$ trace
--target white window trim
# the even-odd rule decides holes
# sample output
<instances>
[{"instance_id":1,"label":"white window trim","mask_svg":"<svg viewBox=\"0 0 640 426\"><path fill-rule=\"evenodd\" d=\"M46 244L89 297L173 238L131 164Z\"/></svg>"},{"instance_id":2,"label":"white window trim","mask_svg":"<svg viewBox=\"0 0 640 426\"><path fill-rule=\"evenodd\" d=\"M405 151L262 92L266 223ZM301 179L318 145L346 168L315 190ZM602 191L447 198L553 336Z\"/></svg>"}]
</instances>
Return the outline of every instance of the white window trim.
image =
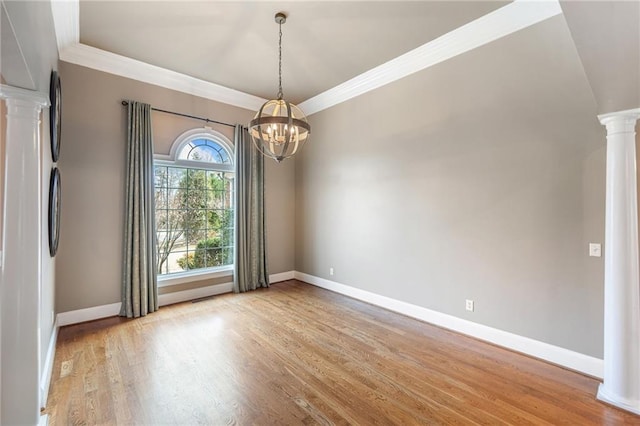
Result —
<instances>
[{"instance_id":1,"label":"white window trim","mask_svg":"<svg viewBox=\"0 0 640 426\"><path fill-rule=\"evenodd\" d=\"M227 265L219 267L202 269L201 270L181 272L157 276L158 286L160 288L210 279L225 277L229 277L233 275L234 265Z\"/></svg>"},{"instance_id":2,"label":"white window trim","mask_svg":"<svg viewBox=\"0 0 640 426\"><path fill-rule=\"evenodd\" d=\"M194 139L202 138L211 139L218 143L226 150L232 160L235 148L233 143L223 134L207 127L188 130L178 136L172 145L169 155L163 154L154 154L154 165L160 165L177 167L182 166L190 168L235 172L235 164L228 164L210 163L176 159L176 157L183 147ZM234 264L217 267L166 274L157 274L158 288L166 287L210 279L233 276Z\"/></svg>"},{"instance_id":3,"label":"white window trim","mask_svg":"<svg viewBox=\"0 0 640 426\"><path fill-rule=\"evenodd\" d=\"M174 160L163 158L158 158L158 156L154 156L154 166L157 165L173 167L181 167L198 169L205 170L212 170L226 172L234 172L235 170L234 165L227 165L216 163L208 163L186 160Z\"/></svg>"}]
</instances>

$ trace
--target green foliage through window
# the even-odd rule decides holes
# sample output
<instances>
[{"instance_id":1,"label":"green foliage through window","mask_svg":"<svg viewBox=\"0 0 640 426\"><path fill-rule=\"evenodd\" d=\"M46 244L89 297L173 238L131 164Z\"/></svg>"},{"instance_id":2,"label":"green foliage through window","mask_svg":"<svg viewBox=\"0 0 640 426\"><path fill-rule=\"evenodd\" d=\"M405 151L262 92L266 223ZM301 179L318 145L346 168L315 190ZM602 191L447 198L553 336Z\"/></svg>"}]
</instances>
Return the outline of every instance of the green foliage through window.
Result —
<instances>
[{"instance_id":1,"label":"green foliage through window","mask_svg":"<svg viewBox=\"0 0 640 426\"><path fill-rule=\"evenodd\" d=\"M230 172L159 165L155 169L155 190L158 274L168 274L190 270L229 265L233 263L233 193L234 173Z\"/></svg>"}]
</instances>

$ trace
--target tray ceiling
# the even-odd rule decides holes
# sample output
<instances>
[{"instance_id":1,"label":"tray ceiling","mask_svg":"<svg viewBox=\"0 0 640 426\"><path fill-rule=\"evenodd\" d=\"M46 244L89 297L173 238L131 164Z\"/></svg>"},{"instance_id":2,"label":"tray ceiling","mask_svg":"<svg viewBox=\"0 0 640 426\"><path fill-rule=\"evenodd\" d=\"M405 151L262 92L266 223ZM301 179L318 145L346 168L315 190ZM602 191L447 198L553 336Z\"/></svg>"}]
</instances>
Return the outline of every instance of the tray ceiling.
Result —
<instances>
[{"instance_id":1,"label":"tray ceiling","mask_svg":"<svg viewBox=\"0 0 640 426\"><path fill-rule=\"evenodd\" d=\"M342 2L319 1L277 2L129 1L125 2L81 1L79 9L80 43L263 98L273 98L277 90L277 55L278 27L273 18L278 10L287 13L288 19L283 28L283 85L285 96L293 102L299 103L443 35L509 3L476 1Z\"/></svg>"}]
</instances>

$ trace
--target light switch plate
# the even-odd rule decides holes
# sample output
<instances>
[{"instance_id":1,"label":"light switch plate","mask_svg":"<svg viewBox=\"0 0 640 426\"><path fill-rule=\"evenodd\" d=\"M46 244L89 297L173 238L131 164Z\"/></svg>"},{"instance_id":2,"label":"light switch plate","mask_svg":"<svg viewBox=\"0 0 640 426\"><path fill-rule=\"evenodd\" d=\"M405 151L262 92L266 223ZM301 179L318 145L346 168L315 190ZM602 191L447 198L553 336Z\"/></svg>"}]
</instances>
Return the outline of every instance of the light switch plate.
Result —
<instances>
[{"instance_id":1,"label":"light switch plate","mask_svg":"<svg viewBox=\"0 0 640 426\"><path fill-rule=\"evenodd\" d=\"M589 246L589 256L594 257L601 257L601 244L595 243L590 243Z\"/></svg>"}]
</instances>

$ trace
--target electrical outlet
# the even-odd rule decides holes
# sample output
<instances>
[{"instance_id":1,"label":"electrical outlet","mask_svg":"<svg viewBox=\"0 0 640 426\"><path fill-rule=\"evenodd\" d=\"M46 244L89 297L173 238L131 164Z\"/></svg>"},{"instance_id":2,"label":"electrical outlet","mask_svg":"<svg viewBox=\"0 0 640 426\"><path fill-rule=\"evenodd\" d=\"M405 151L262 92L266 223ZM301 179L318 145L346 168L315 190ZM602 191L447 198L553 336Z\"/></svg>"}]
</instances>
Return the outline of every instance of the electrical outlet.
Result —
<instances>
[{"instance_id":1,"label":"electrical outlet","mask_svg":"<svg viewBox=\"0 0 640 426\"><path fill-rule=\"evenodd\" d=\"M335 275L334 274L334 269L332 266L329 270L330 277L331 276Z\"/></svg>"},{"instance_id":2,"label":"electrical outlet","mask_svg":"<svg viewBox=\"0 0 640 426\"><path fill-rule=\"evenodd\" d=\"M589 256L592 257L601 257L601 244L595 243L590 243L589 246Z\"/></svg>"},{"instance_id":3,"label":"electrical outlet","mask_svg":"<svg viewBox=\"0 0 640 426\"><path fill-rule=\"evenodd\" d=\"M469 311L473 312L474 310L474 301L472 300L467 299L466 302L466 310Z\"/></svg>"}]
</instances>

